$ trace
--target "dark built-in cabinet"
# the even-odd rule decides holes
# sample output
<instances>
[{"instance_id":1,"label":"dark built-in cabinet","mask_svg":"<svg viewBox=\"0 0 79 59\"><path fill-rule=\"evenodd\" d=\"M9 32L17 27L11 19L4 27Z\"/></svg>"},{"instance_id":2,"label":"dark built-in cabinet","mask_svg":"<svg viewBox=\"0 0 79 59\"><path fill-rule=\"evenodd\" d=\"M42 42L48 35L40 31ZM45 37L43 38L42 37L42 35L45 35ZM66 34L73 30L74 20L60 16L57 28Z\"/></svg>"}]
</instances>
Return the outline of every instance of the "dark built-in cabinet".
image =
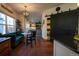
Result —
<instances>
[{"instance_id":1,"label":"dark built-in cabinet","mask_svg":"<svg viewBox=\"0 0 79 59\"><path fill-rule=\"evenodd\" d=\"M54 14L51 15L51 29L52 27L51 34L51 39L54 39L62 43L70 48L74 50L76 50L76 44L74 42L74 35L77 34L78 34L78 19L79 13L78 9L74 10L71 10L60 13Z\"/></svg>"}]
</instances>

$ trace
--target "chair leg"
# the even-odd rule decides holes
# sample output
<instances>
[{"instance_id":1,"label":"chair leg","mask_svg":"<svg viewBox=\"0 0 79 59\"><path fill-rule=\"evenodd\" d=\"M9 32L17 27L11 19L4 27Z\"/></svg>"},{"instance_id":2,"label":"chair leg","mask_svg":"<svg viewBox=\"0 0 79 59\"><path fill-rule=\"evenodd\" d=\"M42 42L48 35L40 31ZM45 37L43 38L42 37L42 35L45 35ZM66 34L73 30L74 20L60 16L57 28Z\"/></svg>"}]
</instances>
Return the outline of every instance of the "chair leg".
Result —
<instances>
[{"instance_id":1,"label":"chair leg","mask_svg":"<svg viewBox=\"0 0 79 59\"><path fill-rule=\"evenodd\" d=\"M33 43L31 39L31 47L33 47L32 43Z\"/></svg>"},{"instance_id":2,"label":"chair leg","mask_svg":"<svg viewBox=\"0 0 79 59\"><path fill-rule=\"evenodd\" d=\"M28 44L28 38L26 41L26 47Z\"/></svg>"},{"instance_id":3,"label":"chair leg","mask_svg":"<svg viewBox=\"0 0 79 59\"><path fill-rule=\"evenodd\" d=\"M35 44L36 46L36 37L34 37Z\"/></svg>"}]
</instances>

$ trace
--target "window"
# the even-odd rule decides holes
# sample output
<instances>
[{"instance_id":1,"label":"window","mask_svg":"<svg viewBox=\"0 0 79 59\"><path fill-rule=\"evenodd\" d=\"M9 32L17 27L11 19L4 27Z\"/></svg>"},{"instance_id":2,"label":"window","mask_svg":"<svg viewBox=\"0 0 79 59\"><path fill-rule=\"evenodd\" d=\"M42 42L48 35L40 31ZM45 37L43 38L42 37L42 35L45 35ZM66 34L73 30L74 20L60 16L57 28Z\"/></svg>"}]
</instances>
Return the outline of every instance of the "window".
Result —
<instances>
[{"instance_id":1,"label":"window","mask_svg":"<svg viewBox=\"0 0 79 59\"><path fill-rule=\"evenodd\" d=\"M6 30L4 25L0 25L0 33L5 34L6 32L5 33Z\"/></svg>"},{"instance_id":2,"label":"window","mask_svg":"<svg viewBox=\"0 0 79 59\"><path fill-rule=\"evenodd\" d=\"M7 33L15 32L16 31L15 26L15 19L11 17L7 16Z\"/></svg>"},{"instance_id":3,"label":"window","mask_svg":"<svg viewBox=\"0 0 79 59\"><path fill-rule=\"evenodd\" d=\"M15 24L15 19L2 13L0 13L0 33L4 34L7 33L15 32L16 31Z\"/></svg>"},{"instance_id":4,"label":"window","mask_svg":"<svg viewBox=\"0 0 79 59\"><path fill-rule=\"evenodd\" d=\"M7 16L7 25L14 25L14 19L11 17Z\"/></svg>"},{"instance_id":5,"label":"window","mask_svg":"<svg viewBox=\"0 0 79 59\"><path fill-rule=\"evenodd\" d=\"M6 21L5 20L5 15L1 13L0 14L0 33L5 34L6 32L6 30L5 27L6 29L5 25Z\"/></svg>"}]
</instances>

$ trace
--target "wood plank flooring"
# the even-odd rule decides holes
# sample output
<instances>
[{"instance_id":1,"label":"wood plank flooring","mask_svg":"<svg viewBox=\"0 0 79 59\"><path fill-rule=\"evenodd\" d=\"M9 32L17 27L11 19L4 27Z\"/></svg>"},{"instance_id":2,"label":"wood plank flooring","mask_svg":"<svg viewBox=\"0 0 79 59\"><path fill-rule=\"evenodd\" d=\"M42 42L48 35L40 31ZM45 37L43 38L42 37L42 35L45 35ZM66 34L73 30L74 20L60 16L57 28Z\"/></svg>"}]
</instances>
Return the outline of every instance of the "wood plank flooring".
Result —
<instances>
[{"instance_id":1,"label":"wood plank flooring","mask_svg":"<svg viewBox=\"0 0 79 59\"><path fill-rule=\"evenodd\" d=\"M30 44L27 46L26 47L24 43L22 43L16 48L17 49L12 50L11 56L53 56L53 43L52 43L48 41L46 41L42 39L37 38L36 42L36 46L33 41L33 47L30 46Z\"/></svg>"}]
</instances>

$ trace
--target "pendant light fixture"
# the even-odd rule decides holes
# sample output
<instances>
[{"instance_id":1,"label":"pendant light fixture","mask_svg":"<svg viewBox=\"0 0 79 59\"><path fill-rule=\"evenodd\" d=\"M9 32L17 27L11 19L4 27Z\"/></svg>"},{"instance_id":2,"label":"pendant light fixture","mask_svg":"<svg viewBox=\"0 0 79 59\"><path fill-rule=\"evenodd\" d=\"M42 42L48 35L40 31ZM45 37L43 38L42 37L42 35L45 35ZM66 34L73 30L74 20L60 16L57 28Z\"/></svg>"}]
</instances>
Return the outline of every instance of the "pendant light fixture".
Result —
<instances>
[{"instance_id":1,"label":"pendant light fixture","mask_svg":"<svg viewBox=\"0 0 79 59\"><path fill-rule=\"evenodd\" d=\"M29 16L29 12L26 10L27 6L24 6L25 10L23 13L24 17L27 18L25 17Z\"/></svg>"}]
</instances>

